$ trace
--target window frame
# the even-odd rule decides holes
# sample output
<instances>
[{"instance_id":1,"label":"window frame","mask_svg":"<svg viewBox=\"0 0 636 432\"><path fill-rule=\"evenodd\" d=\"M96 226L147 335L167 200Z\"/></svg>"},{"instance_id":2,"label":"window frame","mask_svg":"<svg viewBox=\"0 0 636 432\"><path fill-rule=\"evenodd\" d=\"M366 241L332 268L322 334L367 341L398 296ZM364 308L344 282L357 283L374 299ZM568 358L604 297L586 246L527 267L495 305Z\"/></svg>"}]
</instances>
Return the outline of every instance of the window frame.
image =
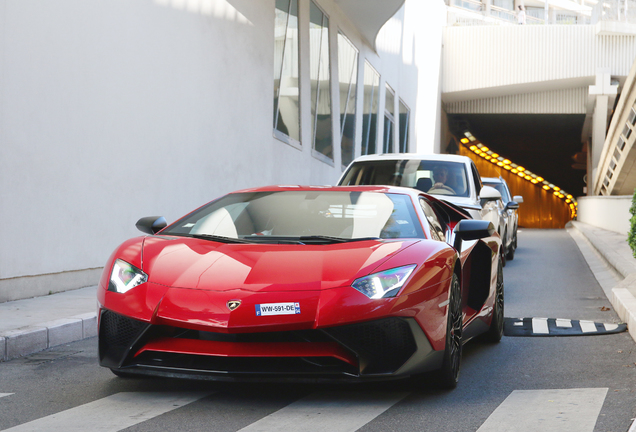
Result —
<instances>
[{"instance_id":1,"label":"window frame","mask_svg":"<svg viewBox=\"0 0 636 432\"><path fill-rule=\"evenodd\" d=\"M361 151L361 155L368 155L377 154L378 148L379 127L380 123L379 121L380 95L380 85L382 81L382 76L366 57L364 60L363 79L362 92L363 92L362 111L362 132L360 149ZM371 97L368 123L366 126L364 117L366 104L365 98L366 92L365 90L367 66L371 71L375 73L372 86L373 90L371 93ZM373 149L372 153L369 150L369 137L374 136ZM374 114L376 117L375 122L375 129L372 135L372 125L371 118ZM366 130L366 152L364 152L365 148L365 128ZM377 90L377 100L376 97L376 88ZM375 113L374 110L374 101L375 103ZM376 80L377 76L377 85L375 84Z\"/></svg>"},{"instance_id":2,"label":"window frame","mask_svg":"<svg viewBox=\"0 0 636 432\"><path fill-rule=\"evenodd\" d=\"M395 153L395 132L396 134L395 126L396 124L395 113L396 91L385 81L385 96L384 123L383 121L384 128L382 148L382 153ZM389 102L389 94L392 96L393 106L387 108L387 102ZM390 124L390 128L386 127Z\"/></svg>"},{"instance_id":3,"label":"window frame","mask_svg":"<svg viewBox=\"0 0 636 432\"><path fill-rule=\"evenodd\" d=\"M301 0L293 0L289 0L289 8L287 12L287 20L285 28L285 33L287 33L289 28L289 17L291 16L292 4L295 1L297 12L296 18L297 22L298 47L297 48L297 62L296 67L298 71L298 139L286 134L278 129L278 125L280 109L280 95L282 88L279 82L278 90L278 94L274 94L274 109L275 109L273 121L273 137L289 145L298 149L302 149L303 120L302 120L303 114L301 96L303 91L302 80L301 53L302 38L301 13ZM283 52L281 59L279 80L282 80L282 71L285 65L285 48L289 40L285 37ZM276 14L276 5L274 5L274 11ZM276 80L276 76L274 76L274 83ZM277 29L274 25L274 31ZM274 44L276 40L274 37Z\"/></svg>"},{"instance_id":4,"label":"window frame","mask_svg":"<svg viewBox=\"0 0 636 432\"><path fill-rule=\"evenodd\" d=\"M398 153L409 153L410 126L410 122L411 110L408 105L404 102L402 98L398 98ZM404 122L402 120L402 114L401 109L402 105L406 110L406 116ZM404 125L404 131L402 130Z\"/></svg>"},{"instance_id":5,"label":"window frame","mask_svg":"<svg viewBox=\"0 0 636 432\"><path fill-rule=\"evenodd\" d=\"M337 37L337 55L338 62L337 66L338 74L338 87L341 82L340 71L340 38L343 38L355 51L355 58L348 86L347 99L344 105L344 117L342 111L342 103L340 90L338 93L340 105L339 119L340 123L340 144L341 164L343 171L356 157L357 132L358 120L359 79L360 67L360 50L343 31L339 27ZM353 131L352 142L351 141L352 149L351 160L345 164L344 158L343 145L345 126L350 115L353 115L352 127ZM353 103L353 112L349 114L349 103ZM352 84L355 80L355 89Z\"/></svg>"},{"instance_id":6,"label":"window frame","mask_svg":"<svg viewBox=\"0 0 636 432\"><path fill-rule=\"evenodd\" d=\"M312 97L311 68L311 34L309 33L309 62L310 70L309 74L310 96L310 111L311 117L310 122L312 155L316 158L332 166L335 166L335 149L334 145L335 141L334 132L334 116L333 79L331 55L332 51L331 20L329 16L321 6L314 0L309 0L308 6L311 13L312 3L322 14L322 28L327 30L327 37L326 46L328 51L326 58L328 62L326 69L329 73L328 82L329 111L330 124L329 133L331 145L331 157L316 149L317 121L318 112L317 105L319 105L321 91L320 90L320 75L317 76L317 92L315 105ZM322 49L325 44L322 40L324 36L324 31L321 35L321 42L320 46L321 52L319 57L318 72L320 73L323 58L322 53ZM309 16L308 25L308 29L311 33L311 16ZM327 26L324 25L327 19Z\"/></svg>"}]
</instances>

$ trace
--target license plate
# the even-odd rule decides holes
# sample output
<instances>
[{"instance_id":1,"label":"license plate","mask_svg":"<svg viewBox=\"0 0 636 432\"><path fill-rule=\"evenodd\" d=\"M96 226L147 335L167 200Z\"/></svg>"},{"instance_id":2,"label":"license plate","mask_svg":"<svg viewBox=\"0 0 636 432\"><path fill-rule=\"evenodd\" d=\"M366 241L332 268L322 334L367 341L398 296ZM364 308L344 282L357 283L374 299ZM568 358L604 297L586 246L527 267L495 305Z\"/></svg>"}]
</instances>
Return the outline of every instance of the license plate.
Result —
<instances>
[{"instance_id":1,"label":"license plate","mask_svg":"<svg viewBox=\"0 0 636 432\"><path fill-rule=\"evenodd\" d=\"M256 311L256 315L260 316L283 315L300 314L300 306L298 302L287 302L285 303L280 303L258 304L255 305Z\"/></svg>"}]
</instances>

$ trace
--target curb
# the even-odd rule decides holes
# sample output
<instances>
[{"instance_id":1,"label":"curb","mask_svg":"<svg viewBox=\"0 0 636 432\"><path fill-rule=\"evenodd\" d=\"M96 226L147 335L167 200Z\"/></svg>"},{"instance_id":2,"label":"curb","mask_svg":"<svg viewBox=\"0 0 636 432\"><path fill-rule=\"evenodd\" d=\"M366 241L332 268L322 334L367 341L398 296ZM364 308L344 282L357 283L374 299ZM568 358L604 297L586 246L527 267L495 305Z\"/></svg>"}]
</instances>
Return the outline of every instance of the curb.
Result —
<instances>
[{"instance_id":1,"label":"curb","mask_svg":"<svg viewBox=\"0 0 636 432\"><path fill-rule=\"evenodd\" d=\"M92 312L47 322L36 326L30 326L8 331L0 336L0 361L6 361L38 352L49 348L92 337L97 336L97 323L96 312Z\"/></svg>"},{"instance_id":2,"label":"curb","mask_svg":"<svg viewBox=\"0 0 636 432\"><path fill-rule=\"evenodd\" d=\"M593 231L601 230L611 236L620 236L618 233L611 232L577 221L571 221L572 226L574 226L604 258L611 267L621 275L626 278L631 274L636 272L636 262L630 253L631 251L625 241L625 246L624 251L629 254L627 258L622 254L617 252L614 247L606 243L605 236L598 235Z\"/></svg>"},{"instance_id":3,"label":"curb","mask_svg":"<svg viewBox=\"0 0 636 432\"><path fill-rule=\"evenodd\" d=\"M624 279L611 289L611 294L608 299L623 322L627 323L629 333L633 340L636 341L636 296L636 264L633 259L631 254L626 258L623 254L617 253L615 249L605 242L603 237L598 235L593 231L598 228L576 221L571 221L572 226L586 239L588 244L597 251L606 263L616 274L622 276Z\"/></svg>"}]
</instances>

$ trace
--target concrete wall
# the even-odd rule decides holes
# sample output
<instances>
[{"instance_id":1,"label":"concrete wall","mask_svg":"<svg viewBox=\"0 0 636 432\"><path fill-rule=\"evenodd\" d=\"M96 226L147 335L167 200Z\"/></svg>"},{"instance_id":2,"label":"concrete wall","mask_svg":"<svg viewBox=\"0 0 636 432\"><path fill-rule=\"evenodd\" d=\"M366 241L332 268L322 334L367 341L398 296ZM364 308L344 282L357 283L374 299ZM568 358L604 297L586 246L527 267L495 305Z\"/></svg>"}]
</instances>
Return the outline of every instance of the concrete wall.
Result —
<instances>
[{"instance_id":1,"label":"concrete wall","mask_svg":"<svg viewBox=\"0 0 636 432\"><path fill-rule=\"evenodd\" d=\"M577 198L578 204L577 220L584 223L608 230L623 234L627 237L627 234L630 229L630 221L631 215L629 211L632 200L632 196L586 196Z\"/></svg>"},{"instance_id":2,"label":"concrete wall","mask_svg":"<svg viewBox=\"0 0 636 432\"><path fill-rule=\"evenodd\" d=\"M274 0L168 0L92 1L0 0L0 302L95 284L106 257L124 239L141 234L133 226L140 216L163 215L170 221L220 195L233 190L269 184L333 184L341 173L339 143L334 141L335 158L332 164L314 156L311 150L309 73L302 71L309 65L307 38L301 52L301 144L299 149L272 137L274 30ZM409 0L381 32L377 51L367 44L333 0L316 0L330 18L332 76L337 76L337 31L343 32L360 51L358 83L361 83L365 58L382 74L380 115L384 108L384 82L388 82L411 109L411 149L433 150L439 137L440 102L439 93L441 34L444 7L443 0L435 0L437 14L414 17L404 12L418 7L419 0ZM433 45L434 57L426 58L426 31L431 25L440 32ZM309 0L300 0L301 32L307 32ZM420 108L437 119L416 126ZM332 88L333 107L339 107L337 85ZM362 112L362 88L359 84L357 107ZM359 155L361 121L358 117L357 149Z\"/></svg>"}]
</instances>

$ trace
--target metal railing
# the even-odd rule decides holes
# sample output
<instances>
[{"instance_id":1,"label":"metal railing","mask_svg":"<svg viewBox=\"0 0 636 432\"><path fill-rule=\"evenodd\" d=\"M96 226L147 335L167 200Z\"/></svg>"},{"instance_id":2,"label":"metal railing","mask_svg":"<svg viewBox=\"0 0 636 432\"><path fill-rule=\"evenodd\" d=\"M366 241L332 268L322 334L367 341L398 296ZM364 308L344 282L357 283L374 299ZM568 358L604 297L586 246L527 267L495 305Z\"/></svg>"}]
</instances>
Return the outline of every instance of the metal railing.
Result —
<instances>
[{"instance_id":1,"label":"metal railing","mask_svg":"<svg viewBox=\"0 0 636 432\"><path fill-rule=\"evenodd\" d=\"M450 0L450 5L477 12L482 12L485 6L481 1L477 0Z\"/></svg>"},{"instance_id":2,"label":"metal railing","mask_svg":"<svg viewBox=\"0 0 636 432\"><path fill-rule=\"evenodd\" d=\"M632 23L636 23L636 0L600 0L594 7L592 11L591 22L593 25L601 21L611 21Z\"/></svg>"},{"instance_id":3,"label":"metal railing","mask_svg":"<svg viewBox=\"0 0 636 432\"><path fill-rule=\"evenodd\" d=\"M606 20L620 20L636 23L636 0L600 0L595 7L591 17L575 11L559 10L550 10L547 24L569 25L586 24L595 24L599 19ZM481 24L488 25L517 23L517 11L492 4L488 6L485 0L446 0L447 5L480 14L482 18L455 18L455 23L461 25L476 25ZM546 13L544 9L532 8L526 10L526 25L539 25L546 24ZM484 18L494 18L492 20L484 22Z\"/></svg>"},{"instance_id":4,"label":"metal railing","mask_svg":"<svg viewBox=\"0 0 636 432\"><path fill-rule=\"evenodd\" d=\"M516 16L515 12L504 8L495 6L493 5L491 8L490 15L496 18L497 18L512 22L516 22Z\"/></svg>"}]
</instances>

